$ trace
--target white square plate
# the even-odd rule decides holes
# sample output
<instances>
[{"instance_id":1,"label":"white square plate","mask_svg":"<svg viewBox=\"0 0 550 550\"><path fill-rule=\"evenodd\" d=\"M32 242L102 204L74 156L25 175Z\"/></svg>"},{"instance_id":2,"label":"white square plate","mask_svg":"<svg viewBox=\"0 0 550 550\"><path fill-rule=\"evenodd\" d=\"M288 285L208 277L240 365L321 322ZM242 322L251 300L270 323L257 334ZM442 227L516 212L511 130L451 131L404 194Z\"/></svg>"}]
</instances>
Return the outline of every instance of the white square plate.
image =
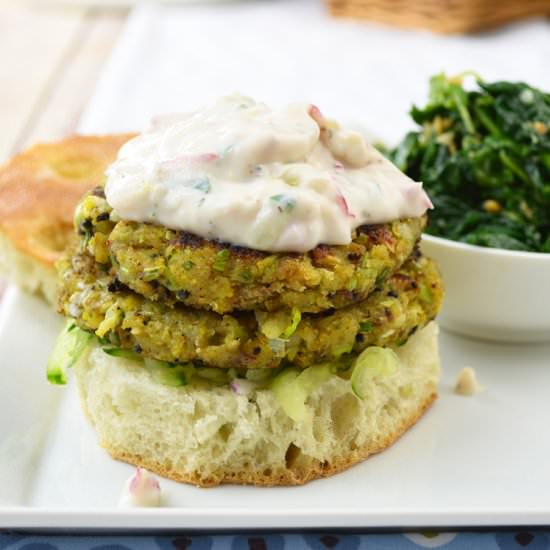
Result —
<instances>
[{"instance_id":1,"label":"white square plate","mask_svg":"<svg viewBox=\"0 0 550 550\"><path fill-rule=\"evenodd\" d=\"M200 489L163 480L166 508L123 511L115 508L122 485L132 472L132 467L112 460L97 444L94 432L82 417L74 386L48 387L44 365L61 322L43 303L10 288L0 308L0 526L46 528L164 528L227 529L363 527L447 527L493 525L550 525L550 430L550 346L495 346L441 334L443 374L439 400L421 421L388 450L339 475L298 488L227 487ZM391 144L411 126L406 113L413 101L424 101L428 76L444 68L452 74L473 67L490 80L500 78L526 80L547 89L550 72L542 70L548 57L549 25L539 20L483 36L445 37L330 19L319 2L283 0L276 2L238 2L216 7L144 8L134 13L123 33L79 128L85 132L105 132L139 128L156 112L194 108L207 98L238 90L274 104L294 100L315 100L329 115L369 127ZM469 399L452 394L452 386L457 373L465 364L475 367L487 391Z\"/></svg>"},{"instance_id":2,"label":"white square plate","mask_svg":"<svg viewBox=\"0 0 550 550\"><path fill-rule=\"evenodd\" d=\"M388 450L341 474L297 488L262 488L229 486L201 489L161 479L167 505L158 509L120 510L115 507L122 487L134 468L113 460L97 444L95 434L82 415L74 385L53 388L46 383L45 364L61 320L39 300L10 287L0 309L0 526L46 528L191 528L195 529L373 527L436 527L494 525L550 525L550 469L547 462L550 455L550 346L499 346L462 339L442 332L441 347L444 368L439 399L425 417ZM487 390L473 397L456 396L451 390L457 372L465 365L474 366Z\"/></svg>"}]
</instances>

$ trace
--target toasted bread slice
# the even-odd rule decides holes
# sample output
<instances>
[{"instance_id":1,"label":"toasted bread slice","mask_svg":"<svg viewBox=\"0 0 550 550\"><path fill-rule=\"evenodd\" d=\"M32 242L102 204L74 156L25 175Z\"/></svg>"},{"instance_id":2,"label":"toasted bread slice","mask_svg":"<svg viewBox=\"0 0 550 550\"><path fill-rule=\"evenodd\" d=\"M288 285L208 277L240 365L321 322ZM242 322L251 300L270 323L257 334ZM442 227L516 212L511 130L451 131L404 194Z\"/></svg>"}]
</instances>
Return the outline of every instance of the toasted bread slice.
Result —
<instances>
[{"instance_id":1,"label":"toasted bread slice","mask_svg":"<svg viewBox=\"0 0 550 550\"><path fill-rule=\"evenodd\" d=\"M36 145L15 157L0 169L0 271L12 281L29 291L41 293L48 301L53 302L55 298L55 262L74 236L73 214L78 201L85 192L102 182L106 167L114 160L121 145L130 138L131 134L100 136L74 136L57 143Z\"/></svg>"}]
</instances>

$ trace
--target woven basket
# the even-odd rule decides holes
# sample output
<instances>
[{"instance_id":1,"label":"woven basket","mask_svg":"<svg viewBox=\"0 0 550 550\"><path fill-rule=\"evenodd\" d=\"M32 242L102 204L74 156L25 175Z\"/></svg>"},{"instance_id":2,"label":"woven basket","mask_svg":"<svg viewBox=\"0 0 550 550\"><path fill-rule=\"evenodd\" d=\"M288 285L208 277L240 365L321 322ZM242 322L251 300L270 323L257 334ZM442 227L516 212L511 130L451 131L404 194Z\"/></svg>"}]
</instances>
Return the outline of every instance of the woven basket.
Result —
<instances>
[{"instance_id":1,"label":"woven basket","mask_svg":"<svg viewBox=\"0 0 550 550\"><path fill-rule=\"evenodd\" d=\"M471 32L493 27L525 17L550 15L550 0L387 0L326 0L332 15L367 19L390 25L413 28L423 28L442 33L458 33Z\"/></svg>"}]
</instances>

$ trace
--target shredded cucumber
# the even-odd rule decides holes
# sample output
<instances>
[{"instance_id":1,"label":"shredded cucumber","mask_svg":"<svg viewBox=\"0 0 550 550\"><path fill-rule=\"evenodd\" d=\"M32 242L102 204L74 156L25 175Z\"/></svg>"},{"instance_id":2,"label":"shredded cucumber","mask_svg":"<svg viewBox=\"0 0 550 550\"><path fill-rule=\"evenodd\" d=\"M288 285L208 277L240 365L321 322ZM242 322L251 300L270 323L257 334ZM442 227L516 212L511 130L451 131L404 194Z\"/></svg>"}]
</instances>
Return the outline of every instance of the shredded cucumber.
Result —
<instances>
[{"instance_id":1,"label":"shredded cucumber","mask_svg":"<svg viewBox=\"0 0 550 550\"><path fill-rule=\"evenodd\" d=\"M102 348L105 353L111 356L122 358L130 360L141 360L143 359L141 355L132 350L128 349L111 347L112 348Z\"/></svg>"},{"instance_id":2,"label":"shredded cucumber","mask_svg":"<svg viewBox=\"0 0 550 550\"><path fill-rule=\"evenodd\" d=\"M187 367L183 365L173 365L170 363L149 358L144 358L144 364L154 380L164 385L176 387L187 385L188 381L188 377L186 374Z\"/></svg>"},{"instance_id":3,"label":"shredded cucumber","mask_svg":"<svg viewBox=\"0 0 550 550\"><path fill-rule=\"evenodd\" d=\"M67 383L67 369L72 367L82 354L92 339L92 334L77 327L72 320L68 320L58 337L55 344L53 351L50 356L47 365L47 378L49 382L53 384L62 385Z\"/></svg>"},{"instance_id":4,"label":"shredded cucumber","mask_svg":"<svg viewBox=\"0 0 550 550\"><path fill-rule=\"evenodd\" d=\"M262 368L256 368L254 369L245 369L244 374L245 378L253 382L262 383L268 382L271 379L280 371L280 369Z\"/></svg>"},{"instance_id":5,"label":"shredded cucumber","mask_svg":"<svg viewBox=\"0 0 550 550\"><path fill-rule=\"evenodd\" d=\"M374 377L379 377L384 378L392 376L397 371L401 361L392 349L373 346L363 351L358 357L354 366L351 378L351 384L354 394L361 400L365 398L367 393L368 388Z\"/></svg>"},{"instance_id":6,"label":"shredded cucumber","mask_svg":"<svg viewBox=\"0 0 550 550\"><path fill-rule=\"evenodd\" d=\"M295 421L303 421L307 416L307 412L306 401L310 393L326 381L331 376L333 369L329 363L310 367L302 371L295 368L288 368L280 372L273 380L270 387L278 401L287 415Z\"/></svg>"},{"instance_id":7,"label":"shredded cucumber","mask_svg":"<svg viewBox=\"0 0 550 550\"><path fill-rule=\"evenodd\" d=\"M306 369L301 372L297 379L297 383L303 387L308 394L312 392L329 379L333 372L335 370L331 364L327 363L313 366Z\"/></svg>"},{"instance_id":8,"label":"shredded cucumber","mask_svg":"<svg viewBox=\"0 0 550 550\"><path fill-rule=\"evenodd\" d=\"M224 369L217 368L211 367L202 367L196 370L196 372L199 377L203 378L215 383L223 384L229 382L231 377L229 373Z\"/></svg>"},{"instance_id":9,"label":"shredded cucumber","mask_svg":"<svg viewBox=\"0 0 550 550\"><path fill-rule=\"evenodd\" d=\"M141 356L139 353L129 349L111 347L102 349L108 355L129 360L138 361L147 369L154 380L164 385L173 386L179 386L186 385L197 370L193 365L180 365Z\"/></svg>"},{"instance_id":10,"label":"shredded cucumber","mask_svg":"<svg viewBox=\"0 0 550 550\"><path fill-rule=\"evenodd\" d=\"M271 384L271 388L277 400L280 404L287 415L292 419L296 421L302 420L307 414L305 403L307 396L305 389L295 382L300 373L299 369L289 368L284 370L275 377Z\"/></svg>"}]
</instances>

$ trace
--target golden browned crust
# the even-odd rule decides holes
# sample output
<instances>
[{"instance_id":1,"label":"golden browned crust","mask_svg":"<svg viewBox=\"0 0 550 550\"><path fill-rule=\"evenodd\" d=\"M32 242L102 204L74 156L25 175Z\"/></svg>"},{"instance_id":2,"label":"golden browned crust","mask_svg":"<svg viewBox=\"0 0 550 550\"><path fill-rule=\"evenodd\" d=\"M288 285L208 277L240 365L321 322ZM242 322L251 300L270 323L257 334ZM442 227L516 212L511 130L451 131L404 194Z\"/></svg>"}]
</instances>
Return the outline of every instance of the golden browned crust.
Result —
<instances>
[{"instance_id":1,"label":"golden browned crust","mask_svg":"<svg viewBox=\"0 0 550 550\"><path fill-rule=\"evenodd\" d=\"M36 145L15 157L0 169L0 230L18 250L50 269L73 237L73 216L76 205L84 193L101 183L105 169L114 160L121 145L130 138L130 134L100 136L74 136L57 143Z\"/></svg>"},{"instance_id":2,"label":"golden browned crust","mask_svg":"<svg viewBox=\"0 0 550 550\"><path fill-rule=\"evenodd\" d=\"M109 442L100 442L113 458L126 462L133 465L143 467L163 477L201 487L212 487L224 484L235 484L265 486L287 486L302 485L315 479L331 476L345 470L366 459L371 455L381 452L393 444L397 439L420 419L437 397L437 389L435 385L433 389L419 405L415 412L408 417L404 418L392 433L388 433L383 439L372 441L361 448L349 449L340 456L335 456L332 461L321 462L314 459L305 460L302 454L297 462L293 462L293 457L287 457L287 468L279 472L255 472L253 463L249 470L220 472L219 474L203 477L199 474L189 474L176 471L157 462L151 462L142 457L123 452L109 447Z\"/></svg>"}]
</instances>

